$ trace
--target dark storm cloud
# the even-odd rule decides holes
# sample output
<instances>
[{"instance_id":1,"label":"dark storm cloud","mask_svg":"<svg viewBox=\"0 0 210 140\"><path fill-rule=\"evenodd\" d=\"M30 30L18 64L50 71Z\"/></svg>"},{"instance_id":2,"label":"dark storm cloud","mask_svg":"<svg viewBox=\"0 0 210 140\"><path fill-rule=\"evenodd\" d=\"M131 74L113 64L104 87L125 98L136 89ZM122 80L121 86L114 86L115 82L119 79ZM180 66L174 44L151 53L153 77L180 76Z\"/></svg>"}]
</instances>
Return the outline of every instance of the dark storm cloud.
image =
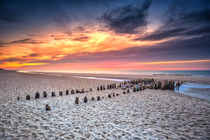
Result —
<instances>
[{"instance_id":1,"label":"dark storm cloud","mask_svg":"<svg viewBox=\"0 0 210 140\"><path fill-rule=\"evenodd\" d=\"M45 29L49 27L54 27L50 30L59 30L62 32L69 29L67 27L74 25L79 22L83 23L85 21L90 19L94 20L101 15L101 11L110 5L111 1L101 0L90 0L92 1L86 0L0 0L0 38L17 34L18 35L23 34L27 34L33 32L40 32Z\"/></svg>"},{"instance_id":2,"label":"dark storm cloud","mask_svg":"<svg viewBox=\"0 0 210 140\"><path fill-rule=\"evenodd\" d=\"M94 62L121 61L131 61L135 62L152 61L165 61L186 60L206 59L210 59L210 50L209 46L210 42L210 35L207 36L198 38L197 38L182 40L176 40L168 42L163 43L153 46L134 47L121 50L104 52L91 53L72 55L64 57L62 60L56 61L43 61L47 63L49 62L53 63L80 62Z\"/></svg>"},{"instance_id":3,"label":"dark storm cloud","mask_svg":"<svg viewBox=\"0 0 210 140\"><path fill-rule=\"evenodd\" d=\"M9 16L4 15L3 16L1 12L0 14L0 21L3 20L1 21L12 22L18 22L21 21L17 18Z\"/></svg>"},{"instance_id":4,"label":"dark storm cloud","mask_svg":"<svg viewBox=\"0 0 210 140\"><path fill-rule=\"evenodd\" d=\"M0 62L0 63L7 62L17 62L15 61L23 62L27 60L30 61L34 61L34 59L30 57L35 57L41 55L37 53L32 53L32 54L24 56L20 58L13 57L5 59L1 59ZM1 56L3 53L0 53Z\"/></svg>"},{"instance_id":5,"label":"dark storm cloud","mask_svg":"<svg viewBox=\"0 0 210 140\"><path fill-rule=\"evenodd\" d=\"M27 39L23 39L10 42L13 43L17 44L20 43L25 43L31 40L29 39L31 38L25 38Z\"/></svg>"},{"instance_id":6,"label":"dark storm cloud","mask_svg":"<svg viewBox=\"0 0 210 140\"><path fill-rule=\"evenodd\" d=\"M32 53L34 54L31 54L28 56L35 57L40 55L37 53Z\"/></svg>"},{"instance_id":7,"label":"dark storm cloud","mask_svg":"<svg viewBox=\"0 0 210 140\"><path fill-rule=\"evenodd\" d=\"M27 38L23 39L10 42L12 43L10 44L20 44L25 43L28 44L26 43L35 44L39 44L43 42L39 41L35 41L29 38Z\"/></svg>"},{"instance_id":8,"label":"dark storm cloud","mask_svg":"<svg viewBox=\"0 0 210 140\"><path fill-rule=\"evenodd\" d=\"M8 43L0 42L0 47L5 47L7 44Z\"/></svg>"},{"instance_id":9,"label":"dark storm cloud","mask_svg":"<svg viewBox=\"0 0 210 140\"><path fill-rule=\"evenodd\" d=\"M13 23L20 22L22 20L20 16L20 15L17 14L17 12L13 11L9 5L5 5L5 3L9 2L5 0L1 0L0 3L0 22L2 22L2 21L6 23L6 24L9 23ZM13 1L15 5L15 3L17 2Z\"/></svg>"},{"instance_id":10,"label":"dark storm cloud","mask_svg":"<svg viewBox=\"0 0 210 140\"><path fill-rule=\"evenodd\" d=\"M73 33L74 32L85 32L85 28L82 26L78 26L72 29L66 30L65 29L64 34L71 36Z\"/></svg>"},{"instance_id":11,"label":"dark storm cloud","mask_svg":"<svg viewBox=\"0 0 210 140\"><path fill-rule=\"evenodd\" d=\"M0 63L7 62L12 62L21 61L25 61L25 59L17 58L12 57L14 58L9 58L0 60Z\"/></svg>"},{"instance_id":12,"label":"dark storm cloud","mask_svg":"<svg viewBox=\"0 0 210 140\"><path fill-rule=\"evenodd\" d=\"M177 36L183 33L186 29L182 28L177 28L179 29L166 29L157 31L154 33L153 33L150 35L143 37L135 39L136 40L149 40L151 41L156 40L160 40L166 38Z\"/></svg>"},{"instance_id":13,"label":"dark storm cloud","mask_svg":"<svg viewBox=\"0 0 210 140\"><path fill-rule=\"evenodd\" d=\"M131 4L120 8L115 9L108 13L105 13L102 17L102 18L108 26L109 28L113 30L117 33L135 33L137 28L141 27L145 27L147 24L146 18L147 16L147 11L150 6L151 2L151 1L148 0L143 3L142 6L135 6Z\"/></svg>"},{"instance_id":14,"label":"dark storm cloud","mask_svg":"<svg viewBox=\"0 0 210 140\"><path fill-rule=\"evenodd\" d=\"M72 40L79 41L88 41L89 37L87 36L82 36L84 37L75 38Z\"/></svg>"},{"instance_id":15,"label":"dark storm cloud","mask_svg":"<svg viewBox=\"0 0 210 140\"><path fill-rule=\"evenodd\" d=\"M0 42L0 47L6 47L11 44L39 44L44 42L33 40L30 38L25 38L23 39L17 40L10 42Z\"/></svg>"},{"instance_id":16,"label":"dark storm cloud","mask_svg":"<svg viewBox=\"0 0 210 140\"><path fill-rule=\"evenodd\" d=\"M158 29L154 32L150 34L148 34L142 37L134 39L137 40L147 40L151 41L155 40L159 40L168 38L173 37L183 36L188 37L196 35L198 36L203 35L210 34L210 10L208 7L203 9L202 8L204 7L197 7L197 9L187 10L190 8L185 8L186 11L183 11L184 8L181 6L176 4L169 12L165 23ZM181 4L186 5L183 3L178 3ZM173 8L178 6L178 10L177 8Z\"/></svg>"}]
</instances>

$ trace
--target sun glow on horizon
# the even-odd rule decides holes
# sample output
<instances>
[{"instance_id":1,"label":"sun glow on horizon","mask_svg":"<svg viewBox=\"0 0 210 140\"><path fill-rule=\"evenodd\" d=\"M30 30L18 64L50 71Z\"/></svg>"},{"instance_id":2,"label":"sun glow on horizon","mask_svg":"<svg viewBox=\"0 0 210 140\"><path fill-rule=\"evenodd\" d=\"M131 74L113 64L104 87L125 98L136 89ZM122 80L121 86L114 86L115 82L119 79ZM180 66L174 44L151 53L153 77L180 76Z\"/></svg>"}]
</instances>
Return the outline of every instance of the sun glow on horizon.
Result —
<instances>
[{"instance_id":1,"label":"sun glow on horizon","mask_svg":"<svg viewBox=\"0 0 210 140\"><path fill-rule=\"evenodd\" d=\"M47 63L33 62L38 60L41 61L57 61L62 59L67 56L71 56L80 55L82 56L88 53L106 52L111 51L121 50L135 46L148 46L160 43L165 40L157 41L135 41L133 40L136 36L124 34L120 35L112 32L106 31L107 32L101 31L93 31L85 33L77 32L73 32L71 36L64 34L59 33L55 33L55 35L46 35L41 38L36 37L33 41L29 41L25 40L17 41L15 43L11 43L4 47L1 47L0 50L2 52L0 56L0 60L10 60L12 59L17 60L12 62L6 61L0 65L3 68L8 68L8 67L12 68L26 66L40 65L44 65Z\"/></svg>"}]
</instances>

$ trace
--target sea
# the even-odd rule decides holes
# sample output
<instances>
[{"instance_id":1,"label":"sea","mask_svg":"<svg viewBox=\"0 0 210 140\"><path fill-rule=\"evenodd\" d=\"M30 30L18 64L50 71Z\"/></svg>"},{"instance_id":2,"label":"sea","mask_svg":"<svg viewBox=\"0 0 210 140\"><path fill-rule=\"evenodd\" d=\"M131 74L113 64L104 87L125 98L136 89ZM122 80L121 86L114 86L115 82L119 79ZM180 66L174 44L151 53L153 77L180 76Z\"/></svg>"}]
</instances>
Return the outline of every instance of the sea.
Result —
<instances>
[{"instance_id":1,"label":"sea","mask_svg":"<svg viewBox=\"0 0 210 140\"><path fill-rule=\"evenodd\" d=\"M42 72L45 73L56 73L62 75L68 73L82 73L99 74L121 74L138 75L165 75L182 76L201 76L205 77L206 76L210 76L210 70L118 70L100 71L79 71L80 70L76 71L44 71L17 71L20 72L33 73L33 72L42 74Z\"/></svg>"},{"instance_id":2,"label":"sea","mask_svg":"<svg viewBox=\"0 0 210 140\"><path fill-rule=\"evenodd\" d=\"M183 76L210 76L210 70L120 70L116 71L107 71L107 73L120 74L125 74L140 75L168 75ZM105 71L104 73L106 73Z\"/></svg>"}]
</instances>

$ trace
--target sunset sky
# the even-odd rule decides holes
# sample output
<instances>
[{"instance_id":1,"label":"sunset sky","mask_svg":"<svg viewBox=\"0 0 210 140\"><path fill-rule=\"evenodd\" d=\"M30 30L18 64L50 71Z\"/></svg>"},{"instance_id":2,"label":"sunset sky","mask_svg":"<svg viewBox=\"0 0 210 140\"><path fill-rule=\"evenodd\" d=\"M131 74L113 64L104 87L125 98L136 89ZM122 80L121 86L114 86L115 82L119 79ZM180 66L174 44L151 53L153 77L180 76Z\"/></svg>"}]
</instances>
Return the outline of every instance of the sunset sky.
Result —
<instances>
[{"instance_id":1,"label":"sunset sky","mask_svg":"<svg viewBox=\"0 0 210 140\"><path fill-rule=\"evenodd\" d=\"M0 0L0 68L8 69L21 70L56 71L87 71L120 70L210 70L210 0L126 0Z\"/></svg>"}]
</instances>

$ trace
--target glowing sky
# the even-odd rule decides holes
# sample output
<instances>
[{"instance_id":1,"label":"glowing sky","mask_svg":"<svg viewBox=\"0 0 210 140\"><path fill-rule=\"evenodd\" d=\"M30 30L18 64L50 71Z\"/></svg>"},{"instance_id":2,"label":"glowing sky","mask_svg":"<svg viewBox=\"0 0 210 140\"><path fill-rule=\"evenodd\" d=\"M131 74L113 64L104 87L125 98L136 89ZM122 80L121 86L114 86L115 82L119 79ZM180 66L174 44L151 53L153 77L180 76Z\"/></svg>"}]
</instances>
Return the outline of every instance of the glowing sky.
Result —
<instances>
[{"instance_id":1,"label":"glowing sky","mask_svg":"<svg viewBox=\"0 0 210 140\"><path fill-rule=\"evenodd\" d=\"M127 1L120 0L0 0L0 68L10 69L29 70L61 71L82 70L88 71L107 70L201 70L210 69L210 2L206 0L125 0Z\"/></svg>"}]
</instances>

